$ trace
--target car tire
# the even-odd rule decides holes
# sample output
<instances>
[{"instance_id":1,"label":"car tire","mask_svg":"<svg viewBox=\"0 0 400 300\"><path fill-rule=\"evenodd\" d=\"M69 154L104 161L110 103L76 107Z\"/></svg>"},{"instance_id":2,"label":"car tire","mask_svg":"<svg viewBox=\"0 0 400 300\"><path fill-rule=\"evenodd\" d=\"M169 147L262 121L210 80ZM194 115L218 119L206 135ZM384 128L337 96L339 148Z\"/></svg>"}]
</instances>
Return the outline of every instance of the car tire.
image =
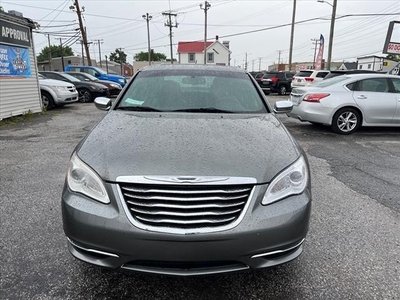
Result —
<instances>
[{"instance_id":1,"label":"car tire","mask_svg":"<svg viewBox=\"0 0 400 300\"><path fill-rule=\"evenodd\" d=\"M285 95L287 91L287 89L285 85L283 85L279 87L278 94L281 95Z\"/></svg>"},{"instance_id":2,"label":"car tire","mask_svg":"<svg viewBox=\"0 0 400 300\"><path fill-rule=\"evenodd\" d=\"M53 109L54 107L55 106L53 97L47 92L45 91L41 91L41 95L42 107L46 109L47 110Z\"/></svg>"},{"instance_id":3,"label":"car tire","mask_svg":"<svg viewBox=\"0 0 400 300\"><path fill-rule=\"evenodd\" d=\"M269 95L271 93L268 91L264 91L265 96L266 95Z\"/></svg>"},{"instance_id":4,"label":"car tire","mask_svg":"<svg viewBox=\"0 0 400 300\"><path fill-rule=\"evenodd\" d=\"M360 113L356 110L352 108L342 108L335 113L332 120L332 130L337 133L347 135L352 133L356 131L361 125L361 118Z\"/></svg>"},{"instance_id":5,"label":"car tire","mask_svg":"<svg viewBox=\"0 0 400 300\"><path fill-rule=\"evenodd\" d=\"M85 103L93 101L92 100L92 93L87 89L80 89L79 92L79 102Z\"/></svg>"}]
</instances>

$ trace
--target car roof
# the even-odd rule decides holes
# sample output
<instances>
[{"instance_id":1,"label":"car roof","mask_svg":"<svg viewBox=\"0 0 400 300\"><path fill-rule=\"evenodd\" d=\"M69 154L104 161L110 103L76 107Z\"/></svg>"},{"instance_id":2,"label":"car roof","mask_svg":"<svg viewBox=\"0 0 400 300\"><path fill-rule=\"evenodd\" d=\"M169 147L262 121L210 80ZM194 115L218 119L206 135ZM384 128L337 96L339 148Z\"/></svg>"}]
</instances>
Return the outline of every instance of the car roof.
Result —
<instances>
[{"instance_id":1,"label":"car roof","mask_svg":"<svg viewBox=\"0 0 400 300\"><path fill-rule=\"evenodd\" d=\"M249 73L243 69L237 68L239 67L226 66L212 65L190 64L157 64L159 65L146 66L139 71L144 72L151 71L172 70L202 70L207 71L205 70L220 71L238 73Z\"/></svg>"}]
</instances>

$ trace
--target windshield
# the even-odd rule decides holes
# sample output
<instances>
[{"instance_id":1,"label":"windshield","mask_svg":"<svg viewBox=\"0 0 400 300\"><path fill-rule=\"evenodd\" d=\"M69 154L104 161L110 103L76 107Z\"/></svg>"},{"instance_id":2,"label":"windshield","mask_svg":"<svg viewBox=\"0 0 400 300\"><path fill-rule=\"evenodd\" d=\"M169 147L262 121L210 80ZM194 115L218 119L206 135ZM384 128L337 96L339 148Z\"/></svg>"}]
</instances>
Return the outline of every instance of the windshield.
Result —
<instances>
[{"instance_id":1,"label":"windshield","mask_svg":"<svg viewBox=\"0 0 400 300\"><path fill-rule=\"evenodd\" d=\"M308 77L314 72L312 71L300 71L294 75L296 76L294 77Z\"/></svg>"},{"instance_id":2,"label":"windshield","mask_svg":"<svg viewBox=\"0 0 400 300\"><path fill-rule=\"evenodd\" d=\"M275 73L266 73L268 74L264 74L263 77L264 78L270 79L273 78L277 77L277 74Z\"/></svg>"},{"instance_id":3,"label":"windshield","mask_svg":"<svg viewBox=\"0 0 400 300\"><path fill-rule=\"evenodd\" d=\"M80 82L80 80L68 74L64 73L61 75L70 81L73 82Z\"/></svg>"},{"instance_id":4,"label":"windshield","mask_svg":"<svg viewBox=\"0 0 400 300\"><path fill-rule=\"evenodd\" d=\"M341 76L333 77L319 82L312 85L314 87L327 87L342 81L346 80L350 78L351 77L343 75Z\"/></svg>"},{"instance_id":5,"label":"windshield","mask_svg":"<svg viewBox=\"0 0 400 300\"><path fill-rule=\"evenodd\" d=\"M106 74L108 73L103 70L99 68L94 67L94 71L95 69L98 73L102 74Z\"/></svg>"},{"instance_id":6,"label":"windshield","mask_svg":"<svg viewBox=\"0 0 400 300\"><path fill-rule=\"evenodd\" d=\"M83 76L90 79L90 80L94 81L98 81L99 79L92 75L87 73L83 73L85 74Z\"/></svg>"},{"instance_id":7,"label":"windshield","mask_svg":"<svg viewBox=\"0 0 400 300\"><path fill-rule=\"evenodd\" d=\"M195 70L178 70L146 71L139 73L130 86L119 103L116 109L140 110L168 112L178 111L197 112L254 113L261 113L268 112L267 108L261 96L247 74L232 72L208 70Z\"/></svg>"}]
</instances>

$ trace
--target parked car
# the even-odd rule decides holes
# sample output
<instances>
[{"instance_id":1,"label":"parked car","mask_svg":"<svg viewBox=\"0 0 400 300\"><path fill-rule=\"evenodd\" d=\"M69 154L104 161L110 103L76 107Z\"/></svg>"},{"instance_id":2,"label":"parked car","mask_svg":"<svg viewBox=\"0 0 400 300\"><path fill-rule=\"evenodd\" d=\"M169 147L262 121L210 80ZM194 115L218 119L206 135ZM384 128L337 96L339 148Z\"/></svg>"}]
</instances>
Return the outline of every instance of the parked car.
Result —
<instances>
[{"instance_id":1,"label":"parked car","mask_svg":"<svg viewBox=\"0 0 400 300\"><path fill-rule=\"evenodd\" d=\"M329 71L325 70L301 70L295 74L292 80L291 87L296 87L310 85L323 80L329 73Z\"/></svg>"},{"instance_id":2,"label":"parked car","mask_svg":"<svg viewBox=\"0 0 400 300\"><path fill-rule=\"evenodd\" d=\"M277 93L281 95L285 95L286 93L291 91L291 84L294 73L290 72L269 72L264 74L260 80L261 84L262 85L260 85L263 90L265 94L269 94L270 92Z\"/></svg>"},{"instance_id":3,"label":"parked car","mask_svg":"<svg viewBox=\"0 0 400 300\"><path fill-rule=\"evenodd\" d=\"M309 87L297 88L293 88L290 99L294 106L288 116L300 119L302 121L308 121L315 124L322 124L329 125L336 132L342 134L350 134L354 132L361 126L387 126L400 127L400 78L394 75L374 74L357 74L353 75L343 75L323 81Z\"/></svg>"},{"instance_id":4,"label":"parked car","mask_svg":"<svg viewBox=\"0 0 400 300\"><path fill-rule=\"evenodd\" d=\"M324 80L332 78L338 76L342 75L361 74L376 74L380 73L380 72L369 70L356 69L352 69L350 70L333 70L329 72L330 73L325 76Z\"/></svg>"},{"instance_id":5,"label":"parked car","mask_svg":"<svg viewBox=\"0 0 400 300\"><path fill-rule=\"evenodd\" d=\"M119 95L122 89L121 85L117 83L111 81L101 80L87 73L79 72L68 72L68 74L82 81L86 81L98 83L106 86L109 90L110 91L110 95L113 96Z\"/></svg>"},{"instance_id":6,"label":"parked car","mask_svg":"<svg viewBox=\"0 0 400 300\"><path fill-rule=\"evenodd\" d=\"M263 72L255 74L254 79L255 77L255 79L261 88L262 86L261 79L265 73L266 72Z\"/></svg>"},{"instance_id":7,"label":"parked car","mask_svg":"<svg viewBox=\"0 0 400 300\"><path fill-rule=\"evenodd\" d=\"M39 73L47 78L52 79L64 81L69 83L74 84L79 94L79 102L91 102L97 97L105 96L109 96L109 91L107 87L101 84L90 82L82 81L66 73L61 72L45 71L40 71Z\"/></svg>"},{"instance_id":8,"label":"parked car","mask_svg":"<svg viewBox=\"0 0 400 300\"><path fill-rule=\"evenodd\" d=\"M68 249L77 259L99 266L150 273L176 275L200 275L269 267L291 261L301 254L308 229L311 205L310 171L305 154L275 114L289 112L292 107L290 101L278 103L273 111L258 87L253 82L251 75L240 69L220 66L174 65L152 65L139 71L114 104L108 98L96 98L95 103L98 108L109 111L72 152L62 197L63 228L68 239Z\"/></svg>"},{"instance_id":9,"label":"parked car","mask_svg":"<svg viewBox=\"0 0 400 300\"><path fill-rule=\"evenodd\" d=\"M67 104L72 103L78 101L78 93L74 85L63 81L48 79L44 76L38 75L41 94L42 105L45 109L49 110L55 107L61 107Z\"/></svg>"},{"instance_id":10,"label":"parked car","mask_svg":"<svg viewBox=\"0 0 400 300\"><path fill-rule=\"evenodd\" d=\"M100 80L104 80L111 81L120 84L123 88L127 82L127 79L123 76L111 74L107 74L107 72L99 68L91 66L82 66L68 65L65 69L66 72L80 72L87 73L93 76L94 76Z\"/></svg>"}]
</instances>

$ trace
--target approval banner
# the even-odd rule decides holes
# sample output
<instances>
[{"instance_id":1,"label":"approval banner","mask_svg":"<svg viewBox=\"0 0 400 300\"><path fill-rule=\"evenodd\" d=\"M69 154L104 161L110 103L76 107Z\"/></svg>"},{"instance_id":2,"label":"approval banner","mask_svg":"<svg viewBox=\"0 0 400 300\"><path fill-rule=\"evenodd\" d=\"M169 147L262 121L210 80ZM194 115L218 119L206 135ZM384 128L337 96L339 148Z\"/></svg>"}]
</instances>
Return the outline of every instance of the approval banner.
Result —
<instances>
[{"instance_id":1,"label":"approval banner","mask_svg":"<svg viewBox=\"0 0 400 300\"><path fill-rule=\"evenodd\" d=\"M25 48L16 47L3 45L0 44L0 76L31 76L31 72L29 54L29 50Z\"/></svg>"}]
</instances>

